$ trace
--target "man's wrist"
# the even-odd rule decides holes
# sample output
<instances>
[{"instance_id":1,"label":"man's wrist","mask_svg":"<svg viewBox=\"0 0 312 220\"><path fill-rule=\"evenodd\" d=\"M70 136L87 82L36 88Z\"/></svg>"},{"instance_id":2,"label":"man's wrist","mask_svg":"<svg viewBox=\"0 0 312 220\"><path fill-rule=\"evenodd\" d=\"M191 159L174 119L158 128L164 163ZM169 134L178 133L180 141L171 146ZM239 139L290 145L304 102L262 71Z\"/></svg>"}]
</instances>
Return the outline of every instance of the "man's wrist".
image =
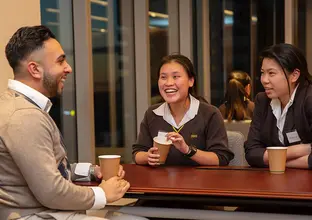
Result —
<instances>
[{"instance_id":1,"label":"man's wrist","mask_svg":"<svg viewBox=\"0 0 312 220\"><path fill-rule=\"evenodd\" d=\"M89 169L90 180L93 181L97 181L97 178L95 174L95 169L96 165L91 165Z\"/></svg>"}]
</instances>

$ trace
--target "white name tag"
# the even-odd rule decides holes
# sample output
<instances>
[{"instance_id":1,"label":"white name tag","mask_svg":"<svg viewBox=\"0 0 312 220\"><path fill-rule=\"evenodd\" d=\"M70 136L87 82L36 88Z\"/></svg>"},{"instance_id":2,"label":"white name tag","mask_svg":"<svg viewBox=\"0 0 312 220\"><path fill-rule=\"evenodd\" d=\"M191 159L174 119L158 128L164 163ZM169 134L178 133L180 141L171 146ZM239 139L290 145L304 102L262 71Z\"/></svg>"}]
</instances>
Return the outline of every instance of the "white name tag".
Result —
<instances>
[{"instance_id":1,"label":"white name tag","mask_svg":"<svg viewBox=\"0 0 312 220\"><path fill-rule=\"evenodd\" d=\"M289 143L291 143L300 142L301 140L296 130L292 131L294 132L290 132L286 133L286 135L288 139Z\"/></svg>"}]
</instances>

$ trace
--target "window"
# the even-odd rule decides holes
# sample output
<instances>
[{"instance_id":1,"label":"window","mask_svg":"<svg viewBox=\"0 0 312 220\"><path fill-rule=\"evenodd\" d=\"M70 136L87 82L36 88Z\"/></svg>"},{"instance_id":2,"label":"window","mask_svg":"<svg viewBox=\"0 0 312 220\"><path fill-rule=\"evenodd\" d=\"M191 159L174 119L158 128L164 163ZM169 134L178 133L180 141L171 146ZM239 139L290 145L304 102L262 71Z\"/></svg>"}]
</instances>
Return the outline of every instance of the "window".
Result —
<instances>
[{"instance_id":1,"label":"window","mask_svg":"<svg viewBox=\"0 0 312 220\"><path fill-rule=\"evenodd\" d=\"M128 0L112 0L108 1L90 0L91 8L92 42L93 64L94 96L95 135L96 149L96 156L102 154L117 154L122 155L123 162L131 162L131 147L134 142L136 137L135 96L134 53L133 22L133 2Z\"/></svg>"},{"instance_id":2,"label":"window","mask_svg":"<svg viewBox=\"0 0 312 220\"><path fill-rule=\"evenodd\" d=\"M76 110L75 87L75 78L74 59L73 38L72 7L72 0L40 0L41 10L41 23L51 29L62 46L62 47L66 54L67 62L71 65L73 72L66 80L62 96L59 98L51 98L53 105L50 111L50 115L54 120L63 135L65 144L67 148L68 157L71 162L77 162L77 147L76 124Z\"/></svg>"}]
</instances>

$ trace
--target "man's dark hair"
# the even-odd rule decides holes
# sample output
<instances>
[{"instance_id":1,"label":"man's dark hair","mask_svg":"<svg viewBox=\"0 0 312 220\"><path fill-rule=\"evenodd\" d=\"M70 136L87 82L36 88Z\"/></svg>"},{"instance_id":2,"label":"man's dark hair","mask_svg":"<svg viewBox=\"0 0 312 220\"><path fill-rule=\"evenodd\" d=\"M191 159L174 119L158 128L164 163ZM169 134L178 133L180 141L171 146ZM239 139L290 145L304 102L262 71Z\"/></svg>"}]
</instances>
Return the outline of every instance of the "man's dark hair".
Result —
<instances>
[{"instance_id":1,"label":"man's dark hair","mask_svg":"<svg viewBox=\"0 0 312 220\"><path fill-rule=\"evenodd\" d=\"M36 50L41 49L43 46L44 42L51 38L55 39L55 35L51 31L50 29L44 26L40 25L38 26L28 26L19 28L13 35L6 46L5 51L6 56L9 63L15 73L20 64L20 62L26 59L30 54Z\"/></svg>"}]
</instances>

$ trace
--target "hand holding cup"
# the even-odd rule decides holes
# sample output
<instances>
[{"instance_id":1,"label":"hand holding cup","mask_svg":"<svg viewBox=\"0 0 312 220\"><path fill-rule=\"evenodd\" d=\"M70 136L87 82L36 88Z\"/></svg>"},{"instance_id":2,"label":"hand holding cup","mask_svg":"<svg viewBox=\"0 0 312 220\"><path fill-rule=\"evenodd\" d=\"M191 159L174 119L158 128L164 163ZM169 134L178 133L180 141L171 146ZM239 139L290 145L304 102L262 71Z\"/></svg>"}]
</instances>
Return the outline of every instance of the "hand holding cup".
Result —
<instances>
[{"instance_id":1,"label":"hand holding cup","mask_svg":"<svg viewBox=\"0 0 312 220\"><path fill-rule=\"evenodd\" d=\"M158 136L154 137L153 140L153 148L156 149L157 149L157 154L159 155L158 164L155 165L157 165L164 164L167 158L167 156L169 152L172 142L172 141L167 139L166 134L167 136L167 132L160 132L162 131L158 132ZM153 153L156 154L154 149Z\"/></svg>"},{"instance_id":2,"label":"hand holding cup","mask_svg":"<svg viewBox=\"0 0 312 220\"><path fill-rule=\"evenodd\" d=\"M149 149L147 153L148 153L148 164L152 166L156 166L161 164L159 162L160 156L158 150L158 148L157 147L153 147Z\"/></svg>"},{"instance_id":3,"label":"hand holding cup","mask_svg":"<svg viewBox=\"0 0 312 220\"><path fill-rule=\"evenodd\" d=\"M104 190L106 198L108 203L116 201L123 197L126 191L129 189L130 185L126 180L122 179L119 177L116 176L111 178L106 181L103 180L99 186L100 187Z\"/></svg>"},{"instance_id":4,"label":"hand holding cup","mask_svg":"<svg viewBox=\"0 0 312 220\"><path fill-rule=\"evenodd\" d=\"M103 176L101 170L100 166L96 165L95 164L94 171L94 176L95 176L97 180L101 180ZM123 167L122 165L119 165L119 170L117 176L121 178L124 178L125 174L125 170L124 172Z\"/></svg>"}]
</instances>

